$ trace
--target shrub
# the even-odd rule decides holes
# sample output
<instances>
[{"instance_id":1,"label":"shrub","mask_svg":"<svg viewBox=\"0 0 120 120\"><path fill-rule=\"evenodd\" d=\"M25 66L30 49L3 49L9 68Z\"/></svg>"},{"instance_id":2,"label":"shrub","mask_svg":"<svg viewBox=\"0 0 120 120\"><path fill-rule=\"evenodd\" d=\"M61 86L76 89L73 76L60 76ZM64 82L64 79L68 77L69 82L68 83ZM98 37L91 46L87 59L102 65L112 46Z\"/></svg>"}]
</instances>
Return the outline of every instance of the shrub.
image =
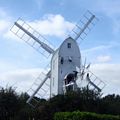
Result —
<instances>
[{"instance_id":1,"label":"shrub","mask_svg":"<svg viewBox=\"0 0 120 120\"><path fill-rule=\"evenodd\" d=\"M94 113L86 112L74 111L76 112L61 112L55 113L54 118L54 120L120 120L120 117L118 116L108 115L102 114L104 115Z\"/></svg>"}]
</instances>

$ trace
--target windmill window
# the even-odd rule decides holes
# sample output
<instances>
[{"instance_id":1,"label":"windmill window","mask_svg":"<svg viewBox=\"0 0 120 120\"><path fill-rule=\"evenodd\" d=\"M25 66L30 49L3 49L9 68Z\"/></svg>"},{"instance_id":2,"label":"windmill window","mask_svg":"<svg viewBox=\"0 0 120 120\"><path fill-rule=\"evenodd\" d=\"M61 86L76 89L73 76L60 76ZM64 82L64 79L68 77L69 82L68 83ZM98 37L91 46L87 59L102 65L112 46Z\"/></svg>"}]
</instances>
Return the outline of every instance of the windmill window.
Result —
<instances>
[{"instance_id":1,"label":"windmill window","mask_svg":"<svg viewBox=\"0 0 120 120\"><path fill-rule=\"evenodd\" d=\"M61 64L63 64L64 60L62 56L61 59Z\"/></svg>"},{"instance_id":2,"label":"windmill window","mask_svg":"<svg viewBox=\"0 0 120 120\"><path fill-rule=\"evenodd\" d=\"M69 48L71 48L71 43L68 43L67 46Z\"/></svg>"}]
</instances>

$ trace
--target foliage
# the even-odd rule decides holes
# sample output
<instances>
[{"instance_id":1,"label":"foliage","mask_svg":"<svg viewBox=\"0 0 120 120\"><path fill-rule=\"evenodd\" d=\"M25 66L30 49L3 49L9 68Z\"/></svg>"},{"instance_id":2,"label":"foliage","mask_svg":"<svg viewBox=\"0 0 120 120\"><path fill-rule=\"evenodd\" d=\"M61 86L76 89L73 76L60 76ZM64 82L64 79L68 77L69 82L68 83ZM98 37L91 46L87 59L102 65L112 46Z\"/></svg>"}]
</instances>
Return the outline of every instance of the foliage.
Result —
<instances>
[{"instance_id":1,"label":"foliage","mask_svg":"<svg viewBox=\"0 0 120 120\"><path fill-rule=\"evenodd\" d=\"M101 97L101 93L94 91L90 90L87 88L79 89L75 92L68 92L67 94L63 95L58 95L48 100L36 98L39 100L39 105L38 107L34 109L26 103L26 101L29 97L28 94L24 93L19 94L15 92L15 91L13 88L9 87L10 88L1 89L0 92L0 120L4 120L9 119L19 120L23 119L26 120L30 119L39 120L39 119L44 120L52 120L55 113L58 112L70 112L75 113L72 111L76 111L78 110L82 112L91 112L103 114L120 115L120 96L118 95L108 95L104 97Z\"/></svg>"},{"instance_id":2,"label":"foliage","mask_svg":"<svg viewBox=\"0 0 120 120\"><path fill-rule=\"evenodd\" d=\"M0 91L0 118L4 118L2 117L7 118L5 117L10 117L10 118L16 114L16 111L18 111L20 107L20 104L18 100L18 96L12 88L11 87L7 89L3 89L3 87Z\"/></svg>"},{"instance_id":3,"label":"foliage","mask_svg":"<svg viewBox=\"0 0 120 120\"><path fill-rule=\"evenodd\" d=\"M104 115L94 113L84 112L77 111L75 112L59 112L54 115L54 120L120 120L120 117L119 116L107 115L104 114Z\"/></svg>"},{"instance_id":4,"label":"foliage","mask_svg":"<svg viewBox=\"0 0 120 120\"><path fill-rule=\"evenodd\" d=\"M20 95L18 95L12 87L8 87L10 88L5 88L4 90L3 87L0 91L0 120L6 120L10 119L21 120L20 118L22 117L23 120L24 117L24 120L28 120L28 118L31 114L29 113L32 113L33 116L33 112L34 113L32 108L31 108L26 104L26 100L27 100L29 96L25 93L23 93Z\"/></svg>"}]
</instances>

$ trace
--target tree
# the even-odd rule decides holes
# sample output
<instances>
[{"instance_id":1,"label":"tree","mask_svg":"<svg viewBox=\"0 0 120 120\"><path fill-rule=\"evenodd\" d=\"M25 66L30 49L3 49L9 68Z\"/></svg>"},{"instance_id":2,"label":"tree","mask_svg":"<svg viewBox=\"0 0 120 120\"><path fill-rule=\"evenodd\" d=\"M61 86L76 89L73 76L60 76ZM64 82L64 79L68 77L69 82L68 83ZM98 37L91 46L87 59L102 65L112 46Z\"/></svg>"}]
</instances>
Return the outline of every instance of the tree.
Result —
<instances>
[{"instance_id":1,"label":"tree","mask_svg":"<svg viewBox=\"0 0 120 120\"><path fill-rule=\"evenodd\" d=\"M0 91L0 119L3 118L11 118L16 114L20 107L19 100L18 102L19 97L16 93L15 90L10 87L5 89L2 88Z\"/></svg>"},{"instance_id":2,"label":"tree","mask_svg":"<svg viewBox=\"0 0 120 120\"><path fill-rule=\"evenodd\" d=\"M19 120L23 119L26 120L30 119L39 120L37 119L46 120L52 120L53 117L56 112L71 112L79 110L79 111L92 112L104 114L110 114L119 115L120 113L120 96L118 95L112 94L114 95L108 95L104 97L101 97L101 93L97 92L98 91L89 90L88 87L80 89L79 89L76 91L72 91L68 92L64 95L58 95L48 100L37 98L39 101L39 106L35 109L34 109L27 104L26 105L26 101L28 98L29 97L27 93L21 93L20 95L16 93L14 89L11 87L4 89L2 88L0 91L0 120L12 119Z\"/></svg>"}]
</instances>

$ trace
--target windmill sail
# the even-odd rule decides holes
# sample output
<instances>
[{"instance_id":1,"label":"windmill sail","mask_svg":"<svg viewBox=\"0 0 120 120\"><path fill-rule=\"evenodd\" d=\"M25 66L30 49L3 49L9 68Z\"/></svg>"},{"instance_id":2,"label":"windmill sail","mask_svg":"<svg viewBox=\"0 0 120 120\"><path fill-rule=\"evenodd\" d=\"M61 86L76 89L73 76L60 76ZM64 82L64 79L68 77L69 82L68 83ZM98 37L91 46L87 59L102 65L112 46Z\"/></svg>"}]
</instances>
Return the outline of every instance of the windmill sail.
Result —
<instances>
[{"instance_id":1,"label":"windmill sail","mask_svg":"<svg viewBox=\"0 0 120 120\"><path fill-rule=\"evenodd\" d=\"M74 40L78 40L79 36L81 40L85 40L84 39L87 35L88 33L95 24L95 23L98 19L94 16L96 15L94 15L89 11L87 11L84 15L82 19L77 23L71 32L69 36L71 36Z\"/></svg>"},{"instance_id":2,"label":"windmill sail","mask_svg":"<svg viewBox=\"0 0 120 120\"><path fill-rule=\"evenodd\" d=\"M70 38L66 39L66 41L69 40L70 42L66 43L64 45L66 46L66 44L67 43L67 45L67 47L66 47L62 47L64 52L60 56L60 52L59 52L52 47L50 43L40 34L30 26L20 19L16 22L15 23L11 30L12 32L27 43L35 49L42 54L47 57L51 54L54 54L52 59L51 62L51 69L46 72L45 74L43 73L42 72L39 76L28 91L27 93L30 95L29 100L28 98L27 103L31 105L32 107L36 107L38 104L40 99L37 97L44 98L49 98L49 96L52 92L56 94L52 94L55 95L63 92L61 91L66 87L73 85L74 83L69 84L63 88L62 83L62 82L57 81L57 83L55 80L64 80L64 72L65 74L70 71L68 70L71 68L75 69L77 67L73 67L75 63L77 64L74 66L81 66L79 61L81 61L79 59L81 59L80 54L80 52L78 52L78 59L79 57L78 62L72 62L73 59L72 59L71 55L74 57L76 57L71 54L70 55L71 56L66 55L66 53L68 52L64 51L70 49L69 45L71 46L71 43L73 41L75 42L73 42L76 47L72 47L75 49L77 46L78 48L77 44L74 40L78 41L78 38L82 38L80 39L82 40L86 37L88 33L91 29L91 27L95 25L94 21L98 19L91 13L92 12L87 11L84 16L82 20L79 21L79 22L72 31L70 35ZM85 75L86 77L87 85L91 88L100 91L105 87L105 83L93 74L92 72L88 71L90 64L87 67L86 64L86 59L82 70L82 72L80 68L80 80L84 79L85 81ZM63 60L66 65L67 62L70 67L63 67ZM62 56L67 56L67 59L68 60L60 59L64 57L61 57ZM60 90L56 92L58 85L59 85ZM62 66L63 70L57 69L61 67L59 66ZM49 89L51 88L55 87L54 88L56 89ZM57 59L55 58L57 55ZM59 64L60 62L61 60L61 64ZM59 77L61 78L59 79L57 78ZM56 82L57 84L53 84ZM70 52L71 53L74 53L72 52L74 51ZM60 76L59 75L58 73L60 73ZM72 36L73 39L71 39ZM79 49L76 50L79 51ZM49 86L53 85L52 86L52 87ZM53 70L54 68L54 72Z\"/></svg>"},{"instance_id":3,"label":"windmill sail","mask_svg":"<svg viewBox=\"0 0 120 120\"><path fill-rule=\"evenodd\" d=\"M95 90L97 90L99 92L103 91L102 90L106 85L104 82L91 72L89 70L89 73L86 73L86 79L88 83L89 88Z\"/></svg>"},{"instance_id":4,"label":"windmill sail","mask_svg":"<svg viewBox=\"0 0 120 120\"><path fill-rule=\"evenodd\" d=\"M33 107L36 107L37 106L39 102L38 97L41 98L49 98L50 94L50 90L49 92L50 88L50 77L51 71L47 71L49 72L46 74L42 72L37 78L31 87L28 91L27 93L30 95L29 100L28 98L27 103Z\"/></svg>"},{"instance_id":5,"label":"windmill sail","mask_svg":"<svg viewBox=\"0 0 120 120\"><path fill-rule=\"evenodd\" d=\"M49 55L54 53L54 50L52 45L41 35L30 26L23 21L24 20L19 19L18 20L11 29L12 32L27 43L35 49L46 57L50 56ZM30 95L29 100L28 98L27 103L31 105L32 107L36 107L39 102L40 101L35 98L39 97L41 98L45 98L49 97L50 93L49 94L50 84L50 71L50 70L46 72L48 73L43 73L43 72L40 74L32 85L30 89L29 89L27 93Z\"/></svg>"},{"instance_id":6,"label":"windmill sail","mask_svg":"<svg viewBox=\"0 0 120 120\"><path fill-rule=\"evenodd\" d=\"M39 52L46 57L47 57L54 52L53 46L41 35L30 26L23 21L24 20L19 19L18 20L11 29L12 32L20 38L22 39L31 46Z\"/></svg>"}]
</instances>

